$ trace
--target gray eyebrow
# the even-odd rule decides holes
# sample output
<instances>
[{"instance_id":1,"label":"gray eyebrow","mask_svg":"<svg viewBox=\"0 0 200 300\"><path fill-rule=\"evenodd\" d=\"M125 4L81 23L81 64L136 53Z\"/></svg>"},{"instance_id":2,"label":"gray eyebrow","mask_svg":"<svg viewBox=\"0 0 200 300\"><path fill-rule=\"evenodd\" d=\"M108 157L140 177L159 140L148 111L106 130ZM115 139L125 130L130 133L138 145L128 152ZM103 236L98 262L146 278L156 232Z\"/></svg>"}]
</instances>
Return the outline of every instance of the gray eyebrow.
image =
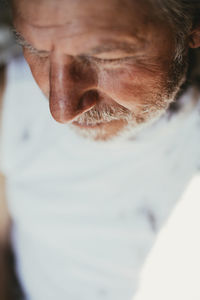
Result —
<instances>
[{"instance_id":1,"label":"gray eyebrow","mask_svg":"<svg viewBox=\"0 0 200 300\"><path fill-rule=\"evenodd\" d=\"M141 42L138 47L137 45L129 42L107 41L102 41L103 45L98 46L92 49L87 53L81 53L80 56L89 56L101 54L119 50L132 54L140 50L141 50ZM43 54L47 54L50 52L46 50L39 50L35 48L27 41L25 39L20 32L18 32L14 26L12 30L15 36L16 42L23 47L27 49L32 53L38 54L39 55ZM146 43L143 43L143 45L142 49L144 50L145 46Z\"/></svg>"},{"instance_id":2,"label":"gray eyebrow","mask_svg":"<svg viewBox=\"0 0 200 300\"><path fill-rule=\"evenodd\" d=\"M137 51L141 50L141 44L140 46L136 46L136 44L125 42L110 41L110 42L105 41L104 45L101 45L94 48L90 50L90 55L96 55L104 53L106 53L114 51L119 50L123 51L127 53L133 53ZM143 48L144 50L144 45Z\"/></svg>"},{"instance_id":3,"label":"gray eyebrow","mask_svg":"<svg viewBox=\"0 0 200 300\"><path fill-rule=\"evenodd\" d=\"M43 50L39 50L35 48L27 41L25 39L20 32L17 31L15 27L14 28L13 26L12 31L15 37L16 43L23 47L24 47L30 51L31 53L40 54L38 55L45 54L49 53L49 51Z\"/></svg>"}]
</instances>

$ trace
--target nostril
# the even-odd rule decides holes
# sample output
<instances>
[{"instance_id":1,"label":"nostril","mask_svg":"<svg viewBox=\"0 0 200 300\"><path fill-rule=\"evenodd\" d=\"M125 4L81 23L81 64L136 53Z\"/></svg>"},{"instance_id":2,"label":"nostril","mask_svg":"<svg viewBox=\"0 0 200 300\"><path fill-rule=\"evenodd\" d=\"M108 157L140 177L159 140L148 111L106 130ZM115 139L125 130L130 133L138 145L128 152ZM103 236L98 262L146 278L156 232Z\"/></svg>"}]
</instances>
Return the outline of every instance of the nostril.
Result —
<instances>
[{"instance_id":1,"label":"nostril","mask_svg":"<svg viewBox=\"0 0 200 300\"><path fill-rule=\"evenodd\" d=\"M78 109L78 110L83 111L88 109L92 107L98 102L99 98L99 96L98 92L94 90L90 90L90 91L85 92L81 98L79 102Z\"/></svg>"}]
</instances>

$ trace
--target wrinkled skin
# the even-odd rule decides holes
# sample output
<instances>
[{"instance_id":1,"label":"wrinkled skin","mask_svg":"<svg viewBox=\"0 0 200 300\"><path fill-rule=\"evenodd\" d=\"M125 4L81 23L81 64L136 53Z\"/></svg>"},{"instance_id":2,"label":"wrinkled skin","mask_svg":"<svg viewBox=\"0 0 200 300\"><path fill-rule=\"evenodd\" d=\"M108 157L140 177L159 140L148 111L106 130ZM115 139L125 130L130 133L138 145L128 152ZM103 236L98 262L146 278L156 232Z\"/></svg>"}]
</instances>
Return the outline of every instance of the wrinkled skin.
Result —
<instances>
[{"instance_id":1,"label":"wrinkled skin","mask_svg":"<svg viewBox=\"0 0 200 300\"><path fill-rule=\"evenodd\" d=\"M134 127L147 122L167 109L169 103L173 100L178 89L183 80L186 69L186 65L181 66L180 72L174 72L175 36L169 25L153 17L152 10L145 1L115 0L103 0L99 1L89 0L35 0L31 1L21 0L13 0L14 24L17 30L31 46L24 46L24 55L31 69L33 76L43 92L49 98L50 112L55 120L62 123L70 123L84 132L89 131L94 139L107 140L120 133L129 124ZM186 49L186 56L190 44ZM194 40L192 46L196 46Z\"/></svg>"}]
</instances>

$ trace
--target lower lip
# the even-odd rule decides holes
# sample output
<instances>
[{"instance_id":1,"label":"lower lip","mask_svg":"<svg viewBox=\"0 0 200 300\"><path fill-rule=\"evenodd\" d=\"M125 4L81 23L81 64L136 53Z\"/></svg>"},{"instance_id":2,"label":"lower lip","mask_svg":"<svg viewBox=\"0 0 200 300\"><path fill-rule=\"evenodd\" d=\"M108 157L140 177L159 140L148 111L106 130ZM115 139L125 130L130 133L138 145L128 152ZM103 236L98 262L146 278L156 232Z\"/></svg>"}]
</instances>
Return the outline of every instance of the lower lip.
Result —
<instances>
[{"instance_id":1,"label":"lower lip","mask_svg":"<svg viewBox=\"0 0 200 300\"><path fill-rule=\"evenodd\" d=\"M94 124L96 125L91 125L84 123L86 124L81 124L75 121L73 122L72 123L72 124L78 127L83 128L89 128L87 129L91 128L95 128L100 127L106 124L106 123L103 122L99 123Z\"/></svg>"}]
</instances>

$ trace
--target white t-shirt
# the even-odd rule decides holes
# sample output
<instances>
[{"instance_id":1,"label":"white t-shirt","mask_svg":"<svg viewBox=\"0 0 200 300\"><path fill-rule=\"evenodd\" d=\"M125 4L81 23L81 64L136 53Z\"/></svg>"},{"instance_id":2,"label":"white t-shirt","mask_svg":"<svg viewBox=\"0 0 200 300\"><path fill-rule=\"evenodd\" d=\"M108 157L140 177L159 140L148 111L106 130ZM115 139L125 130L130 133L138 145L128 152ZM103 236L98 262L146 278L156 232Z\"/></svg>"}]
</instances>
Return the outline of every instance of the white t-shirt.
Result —
<instances>
[{"instance_id":1,"label":"white t-shirt","mask_svg":"<svg viewBox=\"0 0 200 300\"><path fill-rule=\"evenodd\" d=\"M11 61L7 71L7 86L4 100L1 157L1 168L7 177L7 196L9 208L13 219L13 246L15 250L18 274L28 300L104 300L131 300L137 289L140 270L155 240L156 234L164 223L193 175L197 172L200 160L200 144L199 140L200 120L199 112L200 102L194 95L193 89L188 90L180 101L181 109L171 117L168 112L158 121L135 138L121 142L97 143L80 137L67 126L55 122L50 115L47 101L35 83L28 67L23 59Z\"/></svg>"},{"instance_id":2,"label":"white t-shirt","mask_svg":"<svg viewBox=\"0 0 200 300\"><path fill-rule=\"evenodd\" d=\"M200 300L200 172L193 177L188 185L184 194L174 210L167 223L161 231L140 275L140 284L134 300L175 300L179 299L184 300Z\"/></svg>"}]
</instances>

